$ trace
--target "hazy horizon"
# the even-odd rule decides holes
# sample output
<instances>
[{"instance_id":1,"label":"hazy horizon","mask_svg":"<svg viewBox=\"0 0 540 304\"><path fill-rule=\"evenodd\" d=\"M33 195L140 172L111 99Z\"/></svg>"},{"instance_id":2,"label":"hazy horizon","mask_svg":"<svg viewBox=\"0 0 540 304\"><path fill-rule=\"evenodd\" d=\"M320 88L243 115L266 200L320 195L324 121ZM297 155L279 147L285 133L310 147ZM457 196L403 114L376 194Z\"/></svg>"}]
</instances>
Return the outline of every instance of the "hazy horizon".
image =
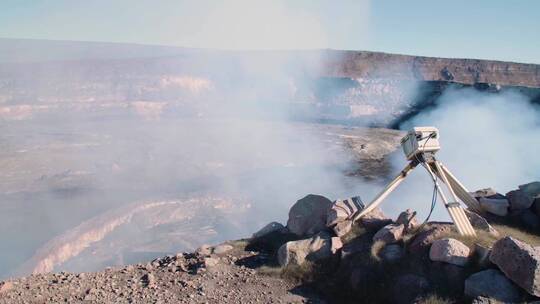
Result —
<instances>
[{"instance_id":1,"label":"hazy horizon","mask_svg":"<svg viewBox=\"0 0 540 304\"><path fill-rule=\"evenodd\" d=\"M52 3L44 1L25 2L9 0L0 4L0 37L9 38L122 43L193 48L242 50L295 49L322 49L365 50L390 53L433 57L485 59L540 64L540 40L535 30L540 27L540 21L536 12L540 11L540 2L527 0L509 2L499 1L454 1L452 5L424 0L409 1L406 5L397 1L341 1L337 3L328 1L253 1L239 0L224 2L207 0L203 1L180 1L164 0L157 3L150 1L141 1L136 4L123 0L112 3L105 1L80 2L63 0Z\"/></svg>"}]
</instances>

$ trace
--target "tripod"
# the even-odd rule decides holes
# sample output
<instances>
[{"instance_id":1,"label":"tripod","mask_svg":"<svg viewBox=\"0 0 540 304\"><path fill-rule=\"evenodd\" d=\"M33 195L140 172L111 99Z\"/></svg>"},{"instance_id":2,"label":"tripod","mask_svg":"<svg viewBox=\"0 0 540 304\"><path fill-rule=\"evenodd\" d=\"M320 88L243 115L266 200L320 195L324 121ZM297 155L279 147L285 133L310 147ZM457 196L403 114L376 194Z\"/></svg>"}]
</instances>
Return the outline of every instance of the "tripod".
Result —
<instances>
[{"instance_id":1,"label":"tripod","mask_svg":"<svg viewBox=\"0 0 540 304\"><path fill-rule=\"evenodd\" d=\"M459 202L458 198L469 208L475 211L481 211L480 206L476 199L472 197L463 185L459 181L440 161L435 158L434 152L424 152L411 159L409 163L367 206L356 214L353 219L354 222L380 205L387 196L402 182L403 182L410 172L420 164L427 170L431 177L437 192L441 197L446 208L460 235L469 236L477 236L471 224ZM440 180L446 186L447 190L450 194L452 200L449 202L443 190L438 181Z\"/></svg>"}]
</instances>

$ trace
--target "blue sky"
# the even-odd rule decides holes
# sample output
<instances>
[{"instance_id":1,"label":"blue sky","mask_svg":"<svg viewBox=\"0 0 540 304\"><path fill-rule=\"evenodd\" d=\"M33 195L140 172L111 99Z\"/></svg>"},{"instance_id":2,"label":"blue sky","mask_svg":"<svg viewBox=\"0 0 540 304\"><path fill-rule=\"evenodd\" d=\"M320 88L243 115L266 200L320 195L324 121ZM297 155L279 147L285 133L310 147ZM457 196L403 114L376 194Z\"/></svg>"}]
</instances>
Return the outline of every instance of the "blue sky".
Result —
<instances>
[{"instance_id":1,"label":"blue sky","mask_svg":"<svg viewBox=\"0 0 540 304\"><path fill-rule=\"evenodd\" d=\"M167 0L97 0L89 1L67 0L1 0L0 5L0 37L119 42L227 49L288 49L323 48L369 50L430 56L493 59L523 62L540 63L540 1L530 0L505 1L501 0L455 1L417 0L360 0L338 1L316 0L237 0L221 1L201 0L197 1Z\"/></svg>"}]
</instances>

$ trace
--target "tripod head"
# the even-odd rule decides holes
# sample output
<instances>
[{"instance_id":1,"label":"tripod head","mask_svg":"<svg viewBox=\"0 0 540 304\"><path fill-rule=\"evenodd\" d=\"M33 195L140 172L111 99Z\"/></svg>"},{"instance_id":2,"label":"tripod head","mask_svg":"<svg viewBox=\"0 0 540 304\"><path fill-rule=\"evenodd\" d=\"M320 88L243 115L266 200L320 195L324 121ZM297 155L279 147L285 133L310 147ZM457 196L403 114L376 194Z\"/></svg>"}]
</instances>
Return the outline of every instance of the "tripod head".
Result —
<instances>
[{"instance_id":1,"label":"tripod head","mask_svg":"<svg viewBox=\"0 0 540 304\"><path fill-rule=\"evenodd\" d=\"M439 132L437 128L433 127L415 127L406 134L401 140L402 149L408 161L418 160L416 161L422 160L424 154L433 154L440 150L439 137Z\"/></svg>"}]
</instances>

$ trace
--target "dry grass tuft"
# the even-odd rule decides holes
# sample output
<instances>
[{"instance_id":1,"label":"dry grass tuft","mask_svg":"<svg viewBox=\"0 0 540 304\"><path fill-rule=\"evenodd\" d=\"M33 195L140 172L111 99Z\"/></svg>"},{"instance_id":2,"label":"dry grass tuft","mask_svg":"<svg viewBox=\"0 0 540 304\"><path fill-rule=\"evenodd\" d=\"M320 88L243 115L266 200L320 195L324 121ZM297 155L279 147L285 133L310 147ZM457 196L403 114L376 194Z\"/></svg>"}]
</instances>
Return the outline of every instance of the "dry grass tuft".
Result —
<instances>
[{"instance_id":1,"label":"dry grass tuft","mask_svg":"<svg viewBox=\"0 0 540 304\"><path fill-rule=\"evenodd\" d=\"M345 244L349 243L349 242L358 237L366 233L367 231L366 229L357 224L353 224L351 231L342 237L341 238L342 242Z\"/></svg>"},{"instance_id":2,"label":"dry grass tuft","mask_svg":"<svg viewBox=\"0 0 540 304\"><path fill-rule=\"evenodd\" d=\"M380 254L381 250L385 247L386 243L382 241L379 240L374 242L371 247L371 258L376 261L381 261Z\"/></svg>"},{"instance_id":3,"label":"dry grass tuft","mask_svg":"<svg viewBox=\"0 0 540 304\"><path fill-rule=\"evenodd\" d=\"M298 284L313 281L318 271L318 270L312 262L306 261L300 265L288 265L284 267L274 266L263 266L257 269L258 273L265 276L282 278L287 280Z\"/></svg>"},{"instance_id":4,"label":"dry grass tuft","mask_svg":"<svg viewBox=\"0 0 540 304\"><path fill-rule=\"evenodd\" d=\"M540 246L540 236L524 231L520 229L504 225L496 224L491 225L500 233L500 237L496 237L486 231L476 230L477 236L475 237L469 237L460 235L457 231L453 231L440 236L439 239L444 238L453 238L458 240L462 242L470 248L474 250L474 245L477 244L487 247L491 248L495 242L501 238L508 236L513 237L533 246Z\"/></svg>"},{"instance_id":5,"label":"dry grass tuft","mask_svg":"<svg viewBox=\"0 0 540 304\"><path fill-rule=\"evenodd\" d=\"M422 298L422 299L414 303L421 304L450 304L457 303L448 299L443 298L435 294L431 294Z\"/></svg>"},{"instance_id":6,"label":"dry grass tuft","mask_svg":"<svg viewBox=\"0 0 540 304\"><path fill-rule=\"evenodd\" d=\"M281 277L283 270L283 268L282 267L262 266L257 269L258 273L262 275L273 277Z\"/></svg>"},{"instance_id":7,"label":"dry grass tuft","mask_svg":"<svg viewBox=\"0 0 540 304\"><path fill-rule=\"evenodd\" d=\"M530 233L520 229L504 225L495 224L491 225L501 234L501 238L507 236L511 236L515 238L533 246L540 246L540 236L535 234Z\"/></svg>"},{"instance_id":8,"label":"dry grass tuft","mask_svg":"<svg viewBox=\"0 0 540 304\"><path fill-rule=\"evenodd\" d=\"M300 265L289 265L283 268L281 272L281 277L285 279L296 283L309 282L313 281L316 275L317 271L315 266L312 262L306 261Z\"/></svg>"},{"instance_id":9,"label":"dry grass tuft","mask_svg":"<svg viewBox=\"0 0 540 304\"><path fill-rule=\"evenodd\" d=\"M464 236L460 235L457 231L453 231L444 234L439 237L439 239L447 238L451 238L456 239L460 241L469 247L469 248L474 249L476 243L477 244L487 247L492 247L493 243L494 243L499 239L492 235L487 232L476 230L477 235L476 237Z\"/></svg>"},{"instance_id":10,"label":"dry grass tuft","mask_svg":"<svg viewBox=\"0 0 540 304\"><path fill-rule=\"evenodd\" d=\"M249 241L245 239L240 239L242 240L231 241L226 243L234 247L235 249L240 250L245 250L247 246L249 243Z\"/></svg>"}]
</instances>

